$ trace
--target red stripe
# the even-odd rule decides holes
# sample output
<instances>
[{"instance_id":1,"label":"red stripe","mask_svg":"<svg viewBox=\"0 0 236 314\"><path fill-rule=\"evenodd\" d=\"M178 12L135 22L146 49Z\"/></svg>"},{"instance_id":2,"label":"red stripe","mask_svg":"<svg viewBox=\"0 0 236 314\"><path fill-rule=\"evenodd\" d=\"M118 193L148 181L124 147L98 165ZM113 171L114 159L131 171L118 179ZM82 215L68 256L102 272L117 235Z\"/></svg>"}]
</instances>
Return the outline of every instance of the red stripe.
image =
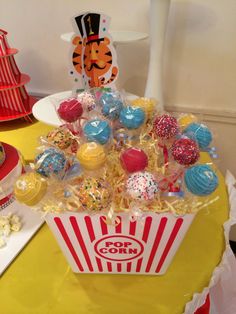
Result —
<instances>
[{"instance_id":1,"label":"red stripe","mask_svg":"<svg viewBox=\"0 0 236 314\"><path fill-rule=\"evenodd\" d=\"M131 235L135 235L136 227L136 223L138 222L134 221L132 222L130 222L130 226L129 233Z\"/></svg>"},{"instance_id":2,"label":"red stripe","mask_svg":"<svg viewBox=\"0 0 236 314\"><path fill-rule=\"evenodd\" d=\"M144 229L142 239L144 242L148 242L147 241L149 234L150 229L152 221L152 217L147 217L145 221Z\"/></svg>"},{"instance_id":3,"label":"red stripe","mask_svg":"<svg viewBox=\"0 0 236 314\"><path fill-rule=\"evenodd\" d=\"M92 273L93 269L92 264L87 250L78 224L76 218L73 216L71 216L70 219L70 221L76 236L81 248L85 259L89 269Z\"/></svg>"},{"instance_id":4,"label":"red stripe","mask_svg":"<svg viewBox=\"0 0 236 314\"><path fill-rule=\"evenodd\" d=\"M122 221L120 216L117 216L117 217L120 222L119 222L117 226L116 224L115 231L117 233L121 233L122 231Z\"/></svg>"},{"instance_id":5,"label":"red stripe","mask_svg":"<svg viewBox=\"0 0 236 314\"><path fill-rule=\"evenodd\" d=\"M161 257L155 272L158 273L160 271L163 264L176 237L183 222L183 218L178 218L172 231L168 241L164 250Z\"/></svg>"},{"instance_id":6,"label":"red stripe","mask_svg":"<svg viewBox=\"0 0 236 314\"><path fill-rule=\"evenodd\" d=\"M117 263L117 272L121 272L122 268L122 267L121 263Z\"/></svg>"},{"instance_id":7,"label":"red stripe","mask_svg":"<svg viewBox=\"0 0 236 314\"><path fill-rule=\"evenodd\" d=\"M131 271L131 267L132 263L130 262L128 262L127 265L127 272L130 272Z\"/></svg>"},{"instance_id":8,"label":"red stripe","mask_svg":"<svg viewBox=\"0 0 236 314\"><path fill-rule=\"evenodd\" d=\"M140 272L141 267L143 259L144 258L140 258L137 262L136 268L136 272Z\"/></svg>"},{"instance_id":9,"label":"red stripe","mask_svg":"<svg viewBox=\"0 0 236 314\"><path fill-rule=\"evenodd\" d=\"M10 62L12 66L14 73L16 76L20 76L20 71L15 61L14 56L10 56Z\"/></svg>"},{"instance_id":10,"label":"red stripe","mask_svg":"<svg viewBox=\"0 0 236 314\"><path fill-rule=\"evenodd\" d=\"M111 262L107 262L107 264L108 272L112 272L112 266Z\"/></svg>"},{"instance_id":11,"label":"red stripe","mask_svg":"<svg viewBox=\"0 0 236 314\"><path fill-rule=\"evenodd\" d=\"M102 262L101 264L101 259L97 257L96 256L97 267L98 265L98 269L101 273L103 271Z\"/></svg>"},{"instance_id":12,"label":"red stripe","mask_svg":"<svg viewBox=\"0 0 236 314\"><path fill-rule=\"evenodd\" d=\"M81 272L83 272L84 271L79 259L73 246L63 225L60 218L56 217L55 216L54 220L65 242L70 252L74 259L76 264Z\"/></svg>"},{"instance_id":13,"label":"red stripe","mask_svg":"<svg viewBox=\"0 0 236 314\"><path fill-rule=\"evenodd\" d=\"M107 225L105 222L106 221L106 217L105 216L101 216L100 219L100 223L101 227L102 235L104 235L108 234L108 230Z\"/></svg>"},{"instance_id":14,"label":"red stripe","mask_svg":"<svg viewBox=\"0 0 236 314\"><path fill-rule=\"evenodd\" d=\"M152 265L153 261L154 258L160 242L165 228L167 222L167 218L166 217L162 217L160 222L156 235L153 246L151 252L146 268L145 272L149 272L150 269Z\"/></svg>"},{"instance_id":15,"label":"red stripe","mask_svg":"<svg viewBox=\"0 0 236 314\"><path fill-rule=\"evenodd\" d=\"M194 312L194 314L210 314L210 301L209 292L206 298L205 303Z\"/></svg>"},{"instance_id":16,"label":"red stripe","mask_svg":"<svg viewBox=\"0 0 236 314\"><path fill-rule=\"evenodd\" d=\"M93 227L92 223L91 218L90 216L85 216L84 218L85 222L88 232L90 239L91 243L92 242L95 240L95 236Z\"/></svg>"}]
</instances>

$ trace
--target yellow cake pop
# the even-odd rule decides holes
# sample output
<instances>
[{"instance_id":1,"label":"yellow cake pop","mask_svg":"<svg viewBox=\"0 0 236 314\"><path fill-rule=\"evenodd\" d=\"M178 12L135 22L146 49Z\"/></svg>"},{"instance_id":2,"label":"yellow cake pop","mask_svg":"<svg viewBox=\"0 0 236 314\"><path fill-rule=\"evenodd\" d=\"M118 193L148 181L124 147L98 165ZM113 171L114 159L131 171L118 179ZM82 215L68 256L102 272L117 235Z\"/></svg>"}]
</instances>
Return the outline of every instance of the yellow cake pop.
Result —
<instances>
[{"instance_id":1,"label":"yellow cake pop","mask_svg":"<svg viewBox=\"0 0 236 314\"><path fill-rule=\"evenodd\" d=\"M139 107L143 109L146 115L147 119L149 119L153 117L156 107L157 103L155 99L151 98L140 97L132 101L131 104L132 106Z\"/></svg>"},{"instance_id":2,"label":"yellow cake pop","mask_svg":"<svg viewBox=\"0 0 236 314\"><path fill-rule=\"evenodd\" d=\"M31 172L32 173L27 173L20 176L16 182L14 188L14 192L16 199L20 202L25 204L29 206L33 206L40 202L46 193L47 189L47 183L45 179L41 177L42 176L37 173Z\"/></svg>"},{"instance_id":3,"label":"yellow cake pop","mask_svg":"<svg viewBox=\"0 0 236 314\"><path fill-rule=\"evenodd\" d=\"M183 129L184 129L189 125L192 123L197 122L198 120L196 116L192 114L182 114L178 119L179 126Z\"/></svg>"},{"instance_id":4,"label":"yellow cake pop","mask_svg":"<svg viewBox=\"0 0 236 314\"><path fill-rule=\"evenodd\" d=\"M87 170L96 170L103 166L106 160L106 155L103 146L97 143L93 142L88 142L90 143L85 143L81 145L77 152L77 157L81 165L81 166Z\"/></svg>"}]
</instances>

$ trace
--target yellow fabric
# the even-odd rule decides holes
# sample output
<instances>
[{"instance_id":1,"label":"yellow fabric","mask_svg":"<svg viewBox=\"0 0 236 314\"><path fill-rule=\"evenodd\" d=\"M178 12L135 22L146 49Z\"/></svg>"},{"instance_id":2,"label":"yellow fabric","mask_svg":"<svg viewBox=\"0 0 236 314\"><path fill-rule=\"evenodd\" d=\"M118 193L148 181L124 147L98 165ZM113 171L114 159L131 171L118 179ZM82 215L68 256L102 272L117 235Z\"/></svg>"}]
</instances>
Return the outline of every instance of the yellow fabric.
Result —
<instances>
[{"instance_id":1,"label":"yellow fabric","mask_svg":"<svg viewBox=\"0 0 236 314\"><path fill-rule=\"evenodd\" d=\"M12 121L0 123L0 142L5 142L17 148L22 154L26 162L33 161L36 154L36 147L39 145L38 140L41 135L46 135L49 131L53 129L53 127L40 122L34 119L32 124L23 120L15 120L14 122Z\"/></svg>"},{"instance_id":2,"label":"yellow fabric","mask_svg":"<svg viewBox=\"0 0 236 314\"><path fill-rule=\"evenodd\" d=\"M25 314L71 314L75 313L84 314L114 314L118 313L141 314L145 313L152 314L178 314L183 313L185 304L191 300L193 293L201 292L204 287L208 285L212 272L221 259L224 248L224 241L222 224L228 219L228 199L223 177L220 173L220 185L213 197L219 195L221 199L199 212L166 274L162 276L124 275L97 275L75 274L71 271L52 234L46 225L41 229L0 279L0 293L1 299L0 312L6 314L20 313ZM20 129L7 131L3 140L22 149L23 153L27 160L32 159L35 145L35 140L39 135L38 131L46 131L39 122L31 126L26 126L25 130ZM202 155L203 161L210 160L206 155Z\"/></svg>"}]
</instances>

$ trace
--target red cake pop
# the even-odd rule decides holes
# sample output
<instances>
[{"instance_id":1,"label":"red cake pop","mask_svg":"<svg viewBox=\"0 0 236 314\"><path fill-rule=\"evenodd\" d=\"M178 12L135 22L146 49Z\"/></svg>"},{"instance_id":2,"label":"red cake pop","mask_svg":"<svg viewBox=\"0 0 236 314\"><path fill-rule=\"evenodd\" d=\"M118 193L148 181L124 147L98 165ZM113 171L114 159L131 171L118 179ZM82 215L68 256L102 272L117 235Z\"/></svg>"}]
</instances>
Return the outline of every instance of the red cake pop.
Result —
<instances>
[{"instance_id":1,"label":"red cake pop","mask_svg":"<svg viewBox=\"0 0 236 314\"><path fill-rule=\"evenodd\" d=\"M71 123L76 121L81 117L83 113L83 109L82 104L76 99L74 98L70 98L60 103L60 105L58 111L57 111L61 119L67 122Z\"/></svg>"},{"instance_id":2,"label":"red cake pop","mask_svg":"<svg viewBox=\"0 0 236 314\"><path fill-rule=\"evenodd\" d=\"M161 116L158 116L155 118L153 126L155 134L159 137L164 139L168 139L174 136L178 133L179 130L177 120L176 118L167 114L165 114Z\"/></svg>"},{"instance_id":3,"label":"red cake pop","mask_svg":"<svg viewBox=\"0 0 236 314\"><path fill-rule=\"evenodd\" d=\"M171 151L173 157L175 161L182 165L191 165L195 163L199 158L199 156L200 156L198 147L195 141L191 139L187 138L182 138L177 140L172 144Z\"/></svg>"},{"instance_id":4,"label":"red cake pop","mask_svg":"<svg viewBox=\"0 0 236 314\"><path fill-rule=\"evenodd\" d=\"M144 170L147 167L148 163L148 158L146 154L143 150L137 148L131 147L123 152L120 157L121 164L124 170L125 170L130 173L131 173Z\"/></svg>"}]
</instances>

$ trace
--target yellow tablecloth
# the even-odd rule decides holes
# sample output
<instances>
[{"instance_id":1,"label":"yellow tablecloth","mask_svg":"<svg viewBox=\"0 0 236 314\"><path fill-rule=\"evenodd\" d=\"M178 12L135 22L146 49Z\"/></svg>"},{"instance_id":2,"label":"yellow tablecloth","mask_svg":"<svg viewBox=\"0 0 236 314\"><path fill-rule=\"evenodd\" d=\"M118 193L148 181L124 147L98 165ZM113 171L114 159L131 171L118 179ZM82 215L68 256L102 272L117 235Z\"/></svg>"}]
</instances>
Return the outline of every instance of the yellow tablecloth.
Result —
<instances>
[{"instance_id":1,"label":"yellow tablecloth","mask_svg":"<svg viewBox=\"0 0 236 314\"><path fill-rule=\"evenodd\" d=\"M213 270L220 261L224 247L224 241L222 224L228 219L228 199L223 177L220 174L220 186L213 196L220 195L219 200L205 209L199 212L166 274L162 276L124 275L96 275L76 274L72 273L53 236L46 225L41 229L0 279L0 294L1 298L0 313L5 314L21 313L26 314L67 314L71 313L88 314L145 313L152 314L179 314L183 312L185 304L192 298L193 293L201 292L204 287L208 285ZM11 127L3 133L1 132L0 140L10 143L20 149L27 160L32 160L38 132L46 133L49 128L38 122L32 125L23 126L14 131ZM209 157L203 155L203 160Z\"/></svg>"}]
</instances>

